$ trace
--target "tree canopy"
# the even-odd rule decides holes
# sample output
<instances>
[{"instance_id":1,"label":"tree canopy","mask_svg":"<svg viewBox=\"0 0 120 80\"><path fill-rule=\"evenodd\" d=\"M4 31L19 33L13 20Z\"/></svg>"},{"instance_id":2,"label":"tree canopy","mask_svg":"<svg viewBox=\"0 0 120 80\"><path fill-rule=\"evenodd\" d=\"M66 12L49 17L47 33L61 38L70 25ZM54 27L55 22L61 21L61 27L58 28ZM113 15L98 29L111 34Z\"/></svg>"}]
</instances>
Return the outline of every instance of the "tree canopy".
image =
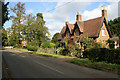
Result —
<instances>
[{"instance_id":1,"label":"tree canopy","mask_svg":"<svg viewBox=\"0 0 120 80\"><path fill-rule=\"evenodd\" d=\"M21 46L22 39L23 41L24 39L27 40L29 46L30 45L34 46L38 46L40 47L42 43L43 42L44 42L49 39L47 35L49 35L48 29L45 25L45 21L44 21L42 13L37 13L36 16L34 16L31 14L25 14L25 4L20 2L18 2L15 6L11 8L11 12L12 10L15 15L12 15L11 17L12 21L12 25L10 29L8 29L8 33L10 34L9 43L11 43L10 45L16 46L17 47Z\"/></svg>"},{"instance_id":2,"label":"tree canopy","mask_svg":"<svg viewBox=\"0 0 120 80\"><path fill-rule=\"evenodd\" d=\"M56 43L58 42L57 37L58 39L59 33L55 33L52 38L51 42Z\"/></svg>"},{"instance_id":3,"label":"tree canopy","mask_svg":"<svg viewBox=\"0 0 120 80\"><path fill-rule=\"evenodd\" d=\"M116 36L120 37L120 17L116 18L114 20L110 20L108 23L109 29L110 27L110 31L112 35L112 36Z\"/></svg>"},{"instance_id":4,"label":"tree canopy","mask_svg":"<svg viewBox=\"0 0 120 80\"><path fill-rule=\"evenodd\" d=\"M2 4L2 27L6 21L9 20L8 13L9 15L8 8L9 2L6 3L6 5L3 1Z\"/></svg>"}]
</instances>

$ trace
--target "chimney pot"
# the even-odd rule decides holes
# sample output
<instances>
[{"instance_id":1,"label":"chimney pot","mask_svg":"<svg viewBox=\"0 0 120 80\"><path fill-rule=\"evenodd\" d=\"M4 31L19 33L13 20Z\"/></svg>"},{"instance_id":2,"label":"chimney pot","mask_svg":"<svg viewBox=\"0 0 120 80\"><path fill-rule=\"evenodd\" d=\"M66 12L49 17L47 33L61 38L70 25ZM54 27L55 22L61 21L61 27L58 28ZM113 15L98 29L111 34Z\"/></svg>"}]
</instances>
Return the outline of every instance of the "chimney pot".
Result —
<instances>
[{"instance_id":1,"label":"chimney pot","mask_svg":"<svg viewBox=\"0 0 120 80\"><path fill-rule=\"evenodd\" d=\"M81 12L77 12L76 19L76 21L82 21L81 17L82 18L81 16Z\"/></svg>"}]
</instances>

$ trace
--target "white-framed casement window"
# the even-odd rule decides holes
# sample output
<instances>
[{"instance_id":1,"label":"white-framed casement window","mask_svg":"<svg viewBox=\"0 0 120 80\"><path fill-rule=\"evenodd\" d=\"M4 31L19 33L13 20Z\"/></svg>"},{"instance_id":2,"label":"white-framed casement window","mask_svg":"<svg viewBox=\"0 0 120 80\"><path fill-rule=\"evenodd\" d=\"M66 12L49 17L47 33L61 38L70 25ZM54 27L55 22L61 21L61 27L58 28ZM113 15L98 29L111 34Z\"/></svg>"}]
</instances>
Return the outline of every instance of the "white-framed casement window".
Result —
<instances>
[{"instance_id":1,"label":"white-framed casement window","mask_svg":"<svg viewBox=\"0 0 120 80\"><path fill-rule=\"evenodd\" d=\"M67 38L70 38L70 33L67 33Z\"/></svg>"},{"instance_id":2,"label":"white-framed casement window","mask_svg":"<svg viewBox=\"0 0 120 80\"><path fill-rule=\"evenodd\" d=\"M106 30L102 29L102 36L105 36L105 31Z\"/></svg>"},{"instance_id":3,"label":"white-framed casement window","mask_svg":"<svg viewBox=\"0 0 120 80\"><path fill-rule=\"evenodd\" d=\"M80 31L76 32L76 37L79 37L79 32Z\"/></svg>"}]
</instances>

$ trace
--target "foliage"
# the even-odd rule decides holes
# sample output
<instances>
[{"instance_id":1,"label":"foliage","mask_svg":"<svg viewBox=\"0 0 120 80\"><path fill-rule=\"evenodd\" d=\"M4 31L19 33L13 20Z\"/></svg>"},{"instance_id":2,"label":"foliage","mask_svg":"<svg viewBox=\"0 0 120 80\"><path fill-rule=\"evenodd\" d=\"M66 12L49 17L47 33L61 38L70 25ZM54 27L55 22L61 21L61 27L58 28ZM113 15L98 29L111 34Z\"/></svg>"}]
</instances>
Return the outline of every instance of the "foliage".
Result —
<instances>
[{"instance_id":1,"label":"foliage","mask_svg":"<svg viewBox=\"0 0 120 80\"><path fill-rule=\"evenodd\" d=\"M34 40L36 41L27 42L29 43L26 45L31 46L39 46L38 41Z\"/></svg>"},{"instance_id":2,"label":"foliage","mask_svg":"<svg viewBox=\"0 0 120 80\"><path fill-rule=\"evenodd\" d=\"M113 63L120 64L120 49L114 49L100 48L93 48L89 50L86 50L84 53L84 55L87 56L89 60L94 61L98 61L96 62L101 61L105 61L111 63Z\"/></svg>"},{"instance_id":3,"label":"foliage","mask_svg":"<svg viewBox=\"0 0 120 80\"><path fill-rule=\"evenodd\" d=\"M10 35L9 42L10 40L10 45L16 46L20 45L22 40L25 38L26 41L27 39L27 42L30 42L30 45L37 46L39 46L40 47L42 43L50 39L48 38L49 34L48 29L45 25L45 21L44 21L42 13L37 13L37 16L32 16L32 14L30 14L26 15L25 12L25 4L20 2L19 2L12 8L11 9L15 15L13 16L11 16L12 22L12 26L8 31Z\"/></svg>"},{"instance_id":4,"label":"foliage","mask_svg":"<svg viewBox=\"0 0 120 80\"><path fill-rule=\"evenodd\" d=\"M109 46L112 50L114 48L115 44L116 43L112 40L108 39L107 42L108 45L109 43Z\"/></svg>"},{"instance_id":5,"label":"foliage","mask_svg":"<svg viewBox=\"0 0 120 80\"><path fill-rule=\"evenodd\" d=\"M8 11L8 8L7 7L9 4L9 2L6 3L6 5L3 1L2 4L2 27L6 21L9 20L8 13L9 15Z\"/></svg>"},{"instance_id":6,"label":"foliage","mask_svg":"<svg viewBox=\"0 0 120 80\"><path fill-rule=\"evenodd\" d=\"M60 43L57 41L55 45L56 48L58 48Z\"/></svg>"},{"instance_id":7,"label":"foliage","mask_svg":"<svg viewBox=\"0 0 120 80\"><path fill-rule=\"evenodd\" d=\"M66 49L67 45L67 39L65 38L64 42L65 46L64 46Z\"/></svg>"},{"instance_id":8,"label":"foliage","mask_svg":"<svg viewBox=\"0 0 120 80\"><path fill-rule=\"evenodd\" d=\"M91 62L91 61L87 59L83 59L73 58L75 59L70 59L66 61L68 62L72 62L70 63L79 64L77 65L88 67L100 70L108 72L117 73L115 74L120 74L120 65L118 64L114 64L103 62Z\"/></svg>"},{"instance_id":9,"label":"foliage","mask_svg":"<svg viewBox=\"0 0 120 80\"><path fill-rule=\"evenodd\" d=\"M119 28L120 24L120 17L116 18L114 20L110 20L108 23L108 26L110 29L112 36L119 36L120 38L120 26Z\"/></svg>"},{"instance_id":10,"label":"foliage","mask_svg":"<svg viewBox=\"0 0 120 80\"><path fill-rule=\"evenodd\" d=\"M85 49L89 49L93 47L93 42L95 41L91 38L88 38L88 34L87 36L85 36L83 40L83 45L87 48Z\"/></svg>"},{"instance_id":11,"label":"foliage","mask_svg":"<svg viewBox=\"0 0 120 80\"><path fill-rule=\"evenodd\" d=\"M45 21L43 19L42 13L37 13L37 18L36 20L34 16L32 16L32 14L27 15L26 20L27 20L26 25L24 28L24 30L22 31L25 36L26 40L29 41L37 41L39 45L39 48L41 46L42 42L49 40L47 39L49 38L45 35L48 34L49 36L48 28L43 25L45 25Z\"/></svg>"},{"instance_id":12,"label":"foliage","mask_svg":"<svg viewBox=\"0 0 120 80\"><path fill-rule=\"evenodd\" d=\"M20 46L21 40L22 38L21 31L24 26L23 23L25 19L25 7L24 9L25 5L23 2L23 4L20 2L18 2L12 9L11 7L11 11L16 15L12 16L11 15L12 23L12 28L11 26L12 32L11 31L12 35L12 38L9 39L12 39L13 38L17 40L12 40L10 41L15 41L10 43L15 43L17 44L12 44L13 46L17 46L15 45Z\"/></svg>"},{"instance_id":13,"label":"foliage","mask_svg":"<svg viewBox=\"0 0 120 80\"><path fill-rule=\"evenodd\" d=\"M37 51L39 47L37 46L27 46L27 49L30 51Z\"/></svg>"},{"instance_id":14,"label":"foliage","mask_svg":"<svg viewBox=\"0 0 120 80\"><path fill-rule=\"evenodd\" d=\"M6 46L7 44L7 31L2 27L1 31L2 33L2 46Z\"/></svg>"},{"instance_id":15,"label":"foliage","mask_svg":"<svg viewBox=\"0 0 120 80\"><path fill-rule=\"evenodd\" d=\"M55 44L59 41L57 39L59 35L59 33L55 33L52 38L51 42L55 43Z\"/></svg>"},{"instance_id":16,"label":"foliage","mask_svg":"<svg viewBox=\"0 0 120 80\"><path fill-rule=\"evenodd\" d=\"M21 51L25 52L38 54L43 56L50 57L67 57L69 56L64 56L59 54L47 53L36 51L38 52L29 51L26 49L25 49L21 50Z\"/></svg>"},{"instance_id":17,"label":"foliage","mask_svg":"<svg viewBox=\"0 0 120 80\"><path fill-rule=\"evenodd\" d=\"M41 44L42 48L54 48L55 46L55 44L50 42L45 42Z\"/></svg>"},{"instance_id":18,"label":"foliage","mask_svg":"<svg viewBox=\"0 0 120 80\"><path fill-rule=\"evenodd\" d=\"M94 47L97 48L103 48L102 44L100 43L95 43Z\"/></svg>"},{"instance_id":19,"label":"foliage","mask_svg":"<svg viewBox=\"0 0 120 80\"><path fill-rule=\"evenodd\" d=\"M59 53L62 55L67 56L65 55L70 55L71 52L70 52L69 48L63 48L65 49L61 49Z\"/></svg>"}]
</instances>

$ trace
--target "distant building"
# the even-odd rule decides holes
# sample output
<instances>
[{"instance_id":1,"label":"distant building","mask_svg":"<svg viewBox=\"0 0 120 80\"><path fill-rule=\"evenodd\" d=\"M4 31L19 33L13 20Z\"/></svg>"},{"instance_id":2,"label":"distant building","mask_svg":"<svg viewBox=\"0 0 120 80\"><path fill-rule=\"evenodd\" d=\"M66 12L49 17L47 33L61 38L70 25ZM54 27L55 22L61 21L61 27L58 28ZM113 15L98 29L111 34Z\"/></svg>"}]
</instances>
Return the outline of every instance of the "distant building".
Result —
<instances>
[{"instance_id":1,"label":"distant building","mask_svg":"<svg viewBox=\"0 0 120 80\"><path fill-rule=\"evenodd\" d=\"M24 41L23 39L21 43L22 47L23 47L27 46L27 42L24 38Z\"/></svg>"},{"instance_id":2,"label":"distant building","mask_svg":"<svg viewBox=\"0 0 120 80\"><path fill-rule=\"evenodd\" d=\"M103 44L104 46L108 47L108 45L106 45L106 40L110 39L111 37L111 36L108 26L107 11L104 6L104 9L102 11L102 16L97 18L92 19L84 21L82 21L82 17L79 11L76 16L76 20L75 24L70 24L67 20L65 23L65 27L64 25L61 31L59 36L58 37L58 41L59 41L61 46L63 47L64 45L64 41L66 40L68 44L67 45L67 46L75 48L73 47L75 46L74 43L77 43L81 45L82 48L83 46L83 42L84 36L88 35L89 38L93 38L94 40L94 42L99 42Z\"/></svg>"}]
</instances>

